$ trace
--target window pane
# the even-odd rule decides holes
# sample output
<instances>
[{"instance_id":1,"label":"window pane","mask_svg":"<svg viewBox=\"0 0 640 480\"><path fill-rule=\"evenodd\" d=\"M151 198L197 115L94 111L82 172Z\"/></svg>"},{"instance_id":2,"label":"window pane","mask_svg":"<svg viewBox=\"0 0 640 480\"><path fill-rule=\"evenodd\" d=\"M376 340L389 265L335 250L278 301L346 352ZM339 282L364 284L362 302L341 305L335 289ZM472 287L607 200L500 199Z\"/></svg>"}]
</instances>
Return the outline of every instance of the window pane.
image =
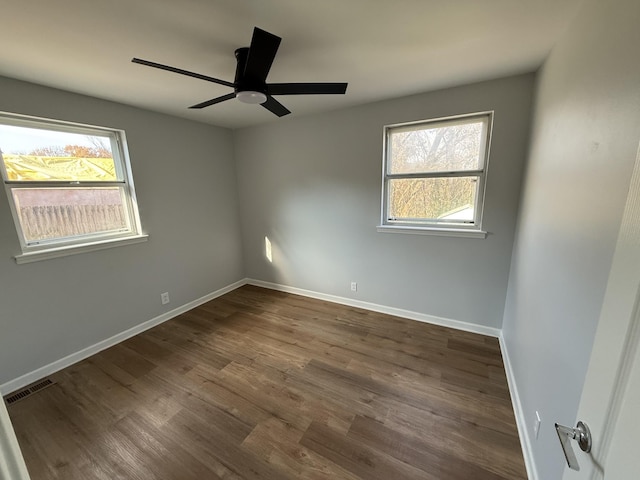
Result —
<instances>
[{"instance_id":1,"label":"window pane","mask_svg":"<svg viewBox=\"0 0 640 480\"><path fill-rule=\"evenodd\" d=\"M478 177L466 177L427 178L417 179L395 179L389 180L388 212L390 221L397 221L423 223L474 223L475 202L478 185Z\"/></svg>"},{"instance_id":2,"label":"window pane","mask_svg":"<svg viewBox=\"0 0 640 480\"><path fill-rule=\"evenodd\" d=\"M18 181L114 181L118 179L111 145L111 140L108 136L83 134L10 125L0 125L0 150L7 175L7 180Z\"/></svg>"},{"instance_id":3,"label":"window pane","mask_svg":"<svg viewBox=\"0 0 640 480\"><path fill-rule=\"evenodd\" d=\"M472 170L479 170L483 168L481 155L484 121L480 120L471 123L462 123L445 126L421 126L417 127L392 129L389 135L389 153L388 172L393 174L444 172Z\"/></svg>"},{"instance_id":4,"label":"window pane","mask_svg":"<svg viewBox=\"0 0 640 480\"><path fill-rule=\"evenodd\" d=\"M29 188L13 189L12 193L22 229L27 243L31 243L43 240L65 238L103 232L128 231L126 208L123 202L123 192L121 187L79 188Z\"/></svg>"}]
</instances>

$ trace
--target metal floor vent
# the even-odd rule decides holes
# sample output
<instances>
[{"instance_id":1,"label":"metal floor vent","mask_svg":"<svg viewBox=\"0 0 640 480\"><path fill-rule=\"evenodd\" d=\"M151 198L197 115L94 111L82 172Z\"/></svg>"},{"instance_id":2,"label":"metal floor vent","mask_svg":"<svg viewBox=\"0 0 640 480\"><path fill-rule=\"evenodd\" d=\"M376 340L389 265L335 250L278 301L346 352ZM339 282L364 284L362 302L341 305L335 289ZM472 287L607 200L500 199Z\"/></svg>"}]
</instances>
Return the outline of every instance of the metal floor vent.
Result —
<instances>
[{"instance_id":1,"label":"metal floor vent","mask_svg":"<svg viewBox=\"0 0 640 480\"><path fill-rule=\"evenodd\" d=\"M56 383L47 378L34 384L8 396L4 397L4 399L7 405L10 405L31 395Z\"/></svg>"}]
</instances>

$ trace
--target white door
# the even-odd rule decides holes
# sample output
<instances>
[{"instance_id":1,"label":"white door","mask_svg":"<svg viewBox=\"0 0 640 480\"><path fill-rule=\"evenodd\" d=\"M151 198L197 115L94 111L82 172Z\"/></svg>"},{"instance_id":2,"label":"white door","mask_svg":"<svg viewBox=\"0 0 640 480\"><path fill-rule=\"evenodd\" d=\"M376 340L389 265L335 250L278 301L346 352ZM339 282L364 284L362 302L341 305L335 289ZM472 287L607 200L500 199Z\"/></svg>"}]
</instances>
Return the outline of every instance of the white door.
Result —
<instances>
[{"instance_id":1,"label":"white door","mask_svg":"<svg viewBox=\"0 0 640 480\"><path fill-rule=\"evenodd\" d=\"M6 408L3 400L0 397L0 480L28 480L29 476L16 439Z\"/></svg>"},{"instance_id":2,"label":"white door","mask_svg":"<svg viewBox=\"0 0 640 480\"><path fill-rule=\"evenodd\" d=\"M640 478L640 447L638 443L640 428L640 356L638 347L640 343L640 154L639 150L631 183L594 344L577 418L570 427L575 427L577 420L585 422L591 429L593 444L591 454L583 453L575 441L571 441L580 467L579 472L566 468L563 480L628 480ZM570 423L565 419L558 419L558 423Z\"/></svg>"}]
</instances>

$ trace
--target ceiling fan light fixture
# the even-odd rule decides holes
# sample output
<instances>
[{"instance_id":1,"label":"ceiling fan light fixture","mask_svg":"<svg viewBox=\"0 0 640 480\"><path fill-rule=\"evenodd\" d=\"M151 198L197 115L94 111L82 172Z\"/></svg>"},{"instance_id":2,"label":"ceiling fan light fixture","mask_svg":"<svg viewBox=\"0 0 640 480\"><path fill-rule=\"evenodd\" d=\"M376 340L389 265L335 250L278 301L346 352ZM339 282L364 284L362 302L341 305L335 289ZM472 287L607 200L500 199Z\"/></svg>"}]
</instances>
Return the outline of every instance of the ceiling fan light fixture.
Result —
<instances>
[{"instance_id":1,"label":"ceiling fan light fixture","mask_svg":"<svg viewBox=\"0 0 640 480\"><path fill-rule=\"evenodd\" d=\"M265 93L260 92L256 91L240 91L236 93L236 99L243 103L250 104L261 104L267 101L267 97Z\"/></svg>"}]
</instances>

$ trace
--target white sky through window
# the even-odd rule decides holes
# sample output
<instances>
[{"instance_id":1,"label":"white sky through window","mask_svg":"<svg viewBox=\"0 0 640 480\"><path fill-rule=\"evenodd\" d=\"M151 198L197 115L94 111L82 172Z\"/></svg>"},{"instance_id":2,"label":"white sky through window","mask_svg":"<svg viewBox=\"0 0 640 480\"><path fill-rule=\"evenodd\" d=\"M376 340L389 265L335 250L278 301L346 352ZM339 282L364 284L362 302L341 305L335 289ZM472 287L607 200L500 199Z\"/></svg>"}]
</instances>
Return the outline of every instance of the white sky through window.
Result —
<instances>
[{"instance_id":1,"label":"white sky through window","mask_svg":"<svg viewBox=\"0 0 640 480\"><path fill-rule=\"evenodd\" d=\"M7 125L0 125L0 150L5 153L26 154L35 149L54 146L63 147L66 145L77 145L91 147L93 145L87 135L17 126Z\"/></svg>"}]
</instances>

